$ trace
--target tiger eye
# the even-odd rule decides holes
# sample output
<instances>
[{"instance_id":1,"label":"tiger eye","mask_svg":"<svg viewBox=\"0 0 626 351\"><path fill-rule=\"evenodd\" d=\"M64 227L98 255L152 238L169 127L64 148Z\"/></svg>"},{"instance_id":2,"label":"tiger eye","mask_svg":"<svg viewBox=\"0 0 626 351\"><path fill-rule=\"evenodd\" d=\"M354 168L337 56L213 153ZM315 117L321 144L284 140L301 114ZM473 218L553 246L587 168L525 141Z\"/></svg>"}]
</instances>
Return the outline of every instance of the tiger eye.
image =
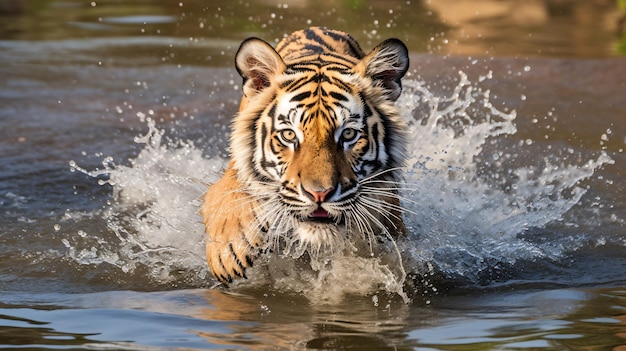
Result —
<instances>
[{"instance_id":1,"label":"tiger eye","mask_svg":"<svg viewBox=\"0 0 626 351\"><path fill-rule=\"evenodd\" d=\"M355 139L358 135L358 131L352 128L347 128L343 130L341 136L343 142L349 142Z\"/></svg>"},{"instance_id":2,"label":"tiger eye","mask_svg":"<svg viewBox=\"0 0 626 351\"><path fill-rule=\"evenodd\" d=\"M294 142L296 138L296 132L290 129L285 129L280 131L280 137L286 142L290 142L288 143Z\"/></svg>"}]
</instances>

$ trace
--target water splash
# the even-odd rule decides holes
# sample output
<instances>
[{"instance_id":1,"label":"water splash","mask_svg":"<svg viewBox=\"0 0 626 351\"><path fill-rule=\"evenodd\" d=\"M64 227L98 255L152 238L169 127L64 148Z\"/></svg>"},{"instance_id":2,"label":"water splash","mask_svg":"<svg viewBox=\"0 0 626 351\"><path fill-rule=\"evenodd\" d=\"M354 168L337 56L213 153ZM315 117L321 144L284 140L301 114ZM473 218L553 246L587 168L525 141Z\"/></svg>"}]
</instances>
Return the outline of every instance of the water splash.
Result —
<instances>
[{"instance_id":1,"label":"water splash","mask_svg":"<svg viewBox=\"0 0 626 351\"><path fill-rule=\"evenodd\" d=\"M313 299L331 301L347 294L368 295L382 290L406 297L404 268L410 273L422 276L439 272L477 282L479 272L490 268L495 262L513 264L520 259L560 259L564 251L574 249L581 241L539 243L520 236L531 228L541 228L559 219L581 199L586 191L578 183L592 176L595 170L612 161L605 153L578 163L561 160L559 152L553 149L530 166L520 157L520 150L533 144L512 138L516 132L514 111L506 112L493 107L489 90L481 88L483 77L472 83L463 72L459 72L459 80L448 94L433 93L424 82L409 80L404 82L405 90L397 105L410 122L412 140L403 193L409 237L398 242L402 263L393 248L376 257L331 257L321 262L296 262L277 253L267 256L249 272L249 285L270 283L278 289L303 292ZM164 132L147 118L148 133L136 138L134 142L144 145L139 155L126 166L113 164L111 157L104 160L102 170L88 171L71 162L71 168L97 178L100 184L113 186L113 196L103 216L113 237L106 239L94 238L89 245L84 242L85 235L62 239L68 251L66 256L80 264L111 264L126 274L146 274L158 285L177 284L183 279L191 285L204 286L213 284L204 259L204 237L198 209L207 184L216 180L226 161L220 158L205 158L192 142L164 140Z\"/></svg>"},{"instance_id":2,"label":"water splash","mask_svg":"<svg viewBox=\"0 0 626 351\"><path fill-rule=\"evenodd\" d=\"M99 178L99 185L110 184L113 188L111 204L102 215L106 218L107 228L116 236L88 249L78 249L76 240L65 239L64 244L69 250L68 256L81 264L94 264L107 263L118 267L125 273L132 273L141 268L157 284L175 284L183 277L187 284L199 286L207 283L209 274L204 256L204 237L199 215L200 197L204 192L208 183L216 181L225 163L220 159L204 159L201 151L188 141L167 141L163 139L164 131L157 128L154 120L146 118L148 133L135 138L134 142L145 145L138 156L130 161L128 166L116 165L110 157L103 160L103 170L90 171L80 168L74 161L70 162L71 169Z\"/></svg>"},{"instance_id":3,"label":"water splash","mask_svg":"<svg viewBox=\"0 0 626 351\"><path fill-rule=\"evenodd\" d=\"M524 164L523 149L533 143L526 140L498 144L500 136L510 136L516 134L515 111L505 112L495 108L490 99L490 92L469 81L463 72L459 72L459 82L449 96L438 96L428 90L422 82L410 81L405 84L406 94L398 101L407 119L414 119L411 132L413 143L409 147L413 152L408 169L407 179L409 191L404 192L408 223L412 236L404 245L407 258L414 266L426 262L434 264L445 273L478 282L479 272L492 268L494 264L513 264L519 260L545 259L554 260L560 259L565 251L573 250L582 242L566 245L561 241L537 244L519 236L532 228L543 228L549 223L560 220L565 213L577 204L586 191L579 182L592 176L595 170L614 161L604 153L593 159L577 164L567 164L559 151L551 148L550 154L541 155L540 166ZM485 146L497 145L490 158L484 155Z\"/></svg>"}]
</instances>

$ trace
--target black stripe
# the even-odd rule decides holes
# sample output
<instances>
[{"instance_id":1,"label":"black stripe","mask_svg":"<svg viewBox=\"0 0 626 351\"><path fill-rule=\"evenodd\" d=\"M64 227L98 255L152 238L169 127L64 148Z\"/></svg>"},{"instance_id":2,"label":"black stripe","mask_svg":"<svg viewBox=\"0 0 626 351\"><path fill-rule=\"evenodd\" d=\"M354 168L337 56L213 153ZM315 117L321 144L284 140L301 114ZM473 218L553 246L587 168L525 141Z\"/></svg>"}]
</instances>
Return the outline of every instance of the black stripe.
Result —
<instances>
[{"instance_id":1,"label":"black stripe","mask_svg":"<svg viewBox=\"0 0 626 351\"><path fill-rule=\"evenodd\" d=\"M323 66L329 66L336 65L341 67L332 69L336 70L340 69L347 70L354 66L355 63L351 60L347 59L345 55L333 52L325 52L321 54L314 54L303 56L296 60L290 63L289 68L294 71L311 70L311 68L307 68L307 66L314 66L318 69Z\"/></svg>"},{"instance_id":2,"label":"black stripe","mask_svg":"<svg viewBox=\"0 0 626 351\"><path fill-rule=\"evenodd\" d=\"M366 120L373 115L373 113L369 105L362 94L359 94L364 107L364 119Z\"/></svg>"},{"instance_id":3,"label":"black stripe","mask_svg":"<svg viewBox=\"0 0 626 351\"><path fill-rule=\"evenodd\" d=\"M270 143L270 148L273 154L277 155L279 154L281 150L276 147L276 143L282 150L282 145L279 139L278 140L278 136L274 137L273 137ZM275 165L274 161L273 163L272 161L271 163ZM269 162L268 163L269 165Z\"/></svg>"},{"instance_id":4,"label":"black stripe","mask_svg":"<svg viewBox=\"0 0 626 351\"><path fill-rule=\"evenodd\" d=\"M218 279L224 283L232 283L233 280L231 275L229 274L228 273L225 277L223 274L220 274L218 278ZM226 271L227 270L222 260L221 256L222 255L218 256L219 260L219 262L224 271Z\"/></svg>"},{"instance_id":5,"label":"black stripe","mask_svg":"<svg viewBox=\"0 0 626 351\"><path fill-rule=\"evenodd\" d=\"M326 48L328 50L320 50L323 51L334 51L332 45L327 42L320 37L315 31L308 29L309 30L305 30L305 37L308 39L313 41Z\"/></svg>"},{"instance_id":6,"label":"black stripe","mask_svg":"<svg viewBox=\"0 0 626 351\"><path fill-rule=\"evenodd\" d=\"M231 253L235 259L235 261L242 271L245 270L245 266L243 266L242 262L237 255L232 244L233 243L229 243L229 248ZM234 272L237 276L242 277L242 273L241 273L236 270L234 270Z\"/></svg>"},{"instance_id":7,"label":"black stripe","mask_svg":"<svg viewBox=\"0 0 626 351\"><path fill-rule=\"evenodd\" d=\"M260 163L261 168L265 169L270 168L276 167L276 163L274 162L267 161L266 153L265 151L265 147L266 141L268 137L268 133L266 129L262 127L261 134L261 142L259 146L258 146L261 150L262 153ZM256 178L261 178L260 176ZM254 172L257 173L258 175L258 172Z\"/></svg>"},{"instance_id":8,"label":"black stripe","mask_svg":"<svg viewBox=\"0 0 626 351\"><path fill-rule=\"evenodd\" d=\"M291 122L290 121L288 116L281 114L275 119L278 120L280 122L287 123ZM275 130L277 128L271 128Z\"/></svg>"},{"instance_id":9,"label":"black stripe","mask_svg":"<svg viewBox=\"0 0 626 351\"><path fill-rule=\"evenodd\" d=\"M358 43L352 36L346 33L339 32L330 30L323 32L328 36L334 39L334 40L343 44L347 44L352 56L361 59L363 56L363 52Z\"/></svg>"},{"instance_id":10,"label":"black stripe","mask_svg":"<svg viewBox=\"0 0 626 351\"><path fill-rule=\"evenodd\" d=\"M335 100L342 101L348 101L347 97L342 94L335 92L330 92L330 96L334 98Z\"/></svg>"},{"instance_id":11,"label":"black stripe","mask_svg":"<svg viewBox=\"0 0 626 351\"><path fill-rule=\"evenodd\" d=\"M296 95L290 100L293 102L298 102L303 100L311 96L311 92L305 91L307 92L303 92Z\"/></svg>"},{"instance_id":12,"label":"black stripe","mask_svg":"<svg viewBox=\"0 0 626 351\"><path fill-rule=\"evenodd\" d=\"M275 116L277 105L275 102L271 107L269 111L268 112L268 116L272 118Z\"/></svg>"},{"instance_id":13,"label":"black stripe","mask_svg":"<svg viewBox=\"0 0 626 351\"><path fill-rule=\"evenodd\" d=\"M313 53L320 54L318 53L323 53L325 50L325 48L319 45L313 44L305 44L303 48L305 49L303 50L307 50Z\"/></svg>"},{"instance_id":14,"label":"black stripe","mask_svg":"<svg viewBox=\"0 0 626 351\"><path fill-rule=\"evenodd\" d=\"M355 58L361 59L365 56L364 55L363 51L358 43L353 38L349 36L350 40L346 41L349 46L351 51L352 56L357 57Z\"/></svg>"},{"instance_id":15,"label":"black stripe","mask_svg":"<svg viewBox=\"0 0 626 351\"><path fill-rule=\"evenodd\" d=\"M337 87L341 90L348 92L352 90L352 87L347 84L341 80L332 78L331 80L330 78L330 83Z\"/></svg>"},{"instance_id":16,"label":"black stripe","mask_svg":"<svg viewBox=\"0 0 626 351\"><path fill-rule=\"evenodd\" d=\"M286 88L287 91L292 92L296 90L309 83L310 83L309 78L310 77L306 76L294 81L291 85Z\"/></svg>"},{"instance_id":17,"label":"black stripe","mask_svg":"<svg viewBox=\"0 0 626 351\"><path fill-rule=\"evenodd\" d=\"M394 140L392 136L396 133L395 132L392 124L388 117L380 109L376 109L377 114L379 115L382 123L385 134L383 142L385 146L386 150L391 150L394 148L393 143L394 145ZM396 161L394 158L393 153L387 151L387 162L386 166L389 167L395 165Z\"/></svg>"},{"instance_id":18,"label":"black stripe","mask_svg":"<svg viewBox=\"0 0 626 351\"><path fill-rule=\"evenodd\" d=\"M373 148L375 153L375 159L378 160L380 156L379 154L380 150L379 152L380 149L378 145L379 132L378 128L378 124L374 124L373 128L372 129L372 139L374 140L374 144L370 146Z\"/></svg>"}]
</instances>

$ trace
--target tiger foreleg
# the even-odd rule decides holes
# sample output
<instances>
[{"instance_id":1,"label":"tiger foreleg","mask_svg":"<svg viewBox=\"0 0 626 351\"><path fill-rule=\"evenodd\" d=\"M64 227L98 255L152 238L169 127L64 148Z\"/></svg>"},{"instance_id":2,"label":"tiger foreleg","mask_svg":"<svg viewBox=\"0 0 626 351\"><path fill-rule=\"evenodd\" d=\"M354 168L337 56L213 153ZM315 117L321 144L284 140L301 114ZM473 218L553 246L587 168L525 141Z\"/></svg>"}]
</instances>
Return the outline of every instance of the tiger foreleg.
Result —
<instances>
[{"instance_id":1,"label":"tiger foreleg","mask_svg":"<svg viewBox=\"0 0 626 351\"><path fill-rule=\"evenodd\" d=\"M207 261L212 274L223 283L231 283L235 278L245 277L245 270L252 265L259 248L262 244L259 230L255 230L256 226L255 212L256 200L242 189L241 185L237 178L237 173L231 164L220 180L210 186L204 197L204 201L201 211L207 236L206 253Z\"/></svg>"}]
</instances>

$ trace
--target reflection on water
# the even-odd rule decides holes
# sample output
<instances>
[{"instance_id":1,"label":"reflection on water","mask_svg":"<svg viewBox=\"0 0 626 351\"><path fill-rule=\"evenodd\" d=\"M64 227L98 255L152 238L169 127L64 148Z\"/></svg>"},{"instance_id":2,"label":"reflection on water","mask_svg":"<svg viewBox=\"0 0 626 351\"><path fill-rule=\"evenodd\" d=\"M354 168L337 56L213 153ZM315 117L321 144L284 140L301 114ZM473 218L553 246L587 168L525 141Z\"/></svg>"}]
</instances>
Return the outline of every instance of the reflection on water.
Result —
<instances>
[{"instance_id":1,"label":"reflection on water","mask_svg":"<svg viewBox=\"0 0 626 351\"><path fill-rule=\"evenodd\" d=\"M29 303L28 308L10 302L0 304L0 343L6 347L39 345L49 347L68 346L103 349L182 348L192 350L223 348L229 349L323 349L403 350L428 349L436 350L512 349L573 349L622 350L626 342L625 309L626 291L618 289L598 289L594 290L560 290L529 292L517 292L445 297L428 306L407 306L400 300L381 297L376 305L372 300L355 298L348 304L329 306L311 306L300 297L267 291L263 293L237 294L214 290L188 290L154 293L118 292L66 295L25 295L18 300L18 304Z\"/></svg>"}]
</instances>

